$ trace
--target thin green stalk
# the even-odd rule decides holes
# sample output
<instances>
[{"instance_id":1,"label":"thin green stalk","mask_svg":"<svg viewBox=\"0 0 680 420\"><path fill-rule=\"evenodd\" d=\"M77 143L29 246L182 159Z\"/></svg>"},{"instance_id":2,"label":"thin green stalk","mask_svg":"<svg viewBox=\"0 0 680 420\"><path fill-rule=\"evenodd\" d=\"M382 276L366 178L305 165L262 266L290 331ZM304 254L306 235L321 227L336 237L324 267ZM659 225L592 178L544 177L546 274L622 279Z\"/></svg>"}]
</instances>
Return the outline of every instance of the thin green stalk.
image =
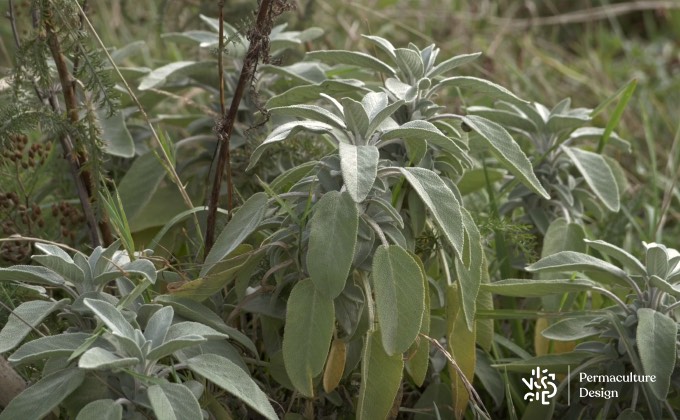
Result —
<instances>
[{"instance_id":1,"label":"thin green stalk","mask_svg":"<svg viewBox=\"0 0 680 420\"><path fill-rule=\"evenodd\" d=\"M611 118L609 120L605 128L605 130L598 144L597 153L602 153L609 140L610 137L614 129L618 124L628 103L631 99L637 85L637 79L633 79L614 95L615 97L621 94L621 98L618 103Z\"/></svg>"},{"instance_id":2,"label":"thin green stalk","mask_svg":"<svg viewBox=\"0 0 680 420\"><path fill-rule=\"evenodd\" d=\"M512 268L510 264L510 257L507 252L508 247L503 232L499 229L494 229L494 245L496 253L496 258L499 264L501 278L512 278ZM498 207L491 181L490 181L485 163L483 161L483 166L487 193L489 197L490 215L495 218L499 218ZM512 326L513 334L519 345L525 347L526 343L523 325L523 321L519 319L510 320ZM502 298L502 303L512 309L517 309L515 298Z\"/></svg>"},{"instance_id":3,"label":"thin green stalk","mask_svg":"<svg viewBox=\"0 0 680 420\"><path fill-rule=\"evenodd\" d=\"M672 201L674 191L678 182L680 175L680 168L677 161L674 165L667 165L669 168L674 166L674 171L670 174L670 182L664 194L662 203L654 234L656 237L660 232L661 228L668 212ZM675 133L673 145L670 150L674 150L678 148L680 143L680 125L679 123ZM674 159L672 153L668 160Z\"/></svg>"},{"instance_id":4,"label":"thin green stalk","mask_svg":"<svg viewBox=\"0 0 680 420\"><path fill-rule=\"evenodd\" d=\"M119 69L91 22L78 2L74 2L82 15L86 24L118 77L121 81L150 130L152 137L161 150L161 155L169 170L172 180L177 186L184 202L188 209L193 209L194 206L172 162L171 158L167 153L159 136L149 118L141 103L134 93ZM200 224L194 212L193 217L197 233L201 242L203 241Z\"/></svg>"},{"instance_id":5,"label":"thin green stalk","mask_svg":"<svg viewBox=\"0 0 680 420\"><path fill-rule=\"evenodd\" d=\"M651 173L651 179L647 181L647 185L651 185L651 191L649 191L649 195L651 195L651 206L655 209L660 209L658 187L659 183L658 172L658 165L656 153L656 149L654 140L655 136L650 122L646 106L642 106L641 109L644 133L644 137L650 162L649 166ZM660 212L656 212L653 226L655 227L659 225L661 220ZM656 234L656 227L653 232L648 232L648 240L654 241Z\"/></svg>"}]
</instances>

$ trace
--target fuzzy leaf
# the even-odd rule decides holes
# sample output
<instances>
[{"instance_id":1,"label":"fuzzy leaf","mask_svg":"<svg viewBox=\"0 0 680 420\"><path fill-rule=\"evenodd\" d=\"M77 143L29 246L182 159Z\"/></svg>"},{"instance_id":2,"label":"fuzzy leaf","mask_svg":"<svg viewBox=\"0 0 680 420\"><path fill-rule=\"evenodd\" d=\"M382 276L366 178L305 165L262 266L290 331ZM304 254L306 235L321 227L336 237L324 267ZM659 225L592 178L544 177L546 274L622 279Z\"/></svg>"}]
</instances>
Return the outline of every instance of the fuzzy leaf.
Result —
<instances>
[{"instance_id":1,"label":"fuzzy leaf","mask_svg":"<svg viewBox=\"0 0 680 420\"><path fill-rule=\"evenodd\" d=\"M481 52L480 52L455 56L444 61L435 66L427 73L426 77L433 78L447 72L455 68L473 61L477 59L481 55Z\"/></svg>"},{"instance_id":2,"label":"fuzzy leaf","mask_svg":"<svg viewBox=\"0 0 680 420\"><path fill-rule=\"evenodd\" d=\"M463 223L460 205L455 195L437 174L429 170L422 168L397 168L404 175L411 186L417 193L434 218L441 232L459 256L462 254L464 245L464 236Z\"/></svg>"},{"instance_id":3,"label":"fuzzy leaf","mask_svg":"<svg viewBox=\"0 0 680 420\"><path fill-rule=\"evenodd\" d=\"M286 321L283 340L283 355L285 368L292 383L299 392L310 398L314 396L313 380L323 369L329 350L330 342L333 334L334 308L333 301L317 291L310 280L306 279L298 282L293 289L287 302Z\"/></svg>"},{"instance_id":4,"label":"fuzzy leaf","mask_svg":"<svg viewBox=\"0 0 680 420\"><path fill-rule=\"evenodd\" d=\"M266 394L259 388L248 373L243 371L240 367L228 359L214 354L203 354L194 357L186 361L187 366L194 372L208 380L241 400L261 415L270 420L277 420L278 416L271 405Z\"/></svg>"},{"instance_id":5,"label":"fuzzy leaf","mask_svg":"<svg viewBox=\"0 0 680 420\"><path fill-rule=\"evenodd\" d=\"M310 222L311 227L307 255L307 269L316 289L329 298L336 298L343 290L350 270L357 241L358 223L358 211L354 202L349 194L332 191L325 194L314 207L314 213Z\"/></svg>"},{"instance_id":6,"label":"fuzzy leaf","mask_svg":"<svg viewBox=\"0 0 680 420\"><path fill-rule=\"evenodd\" d=\"M315 105L306 105L302 104L300 105L292 105L272 108L268 111L273 115L279 115L309 119L310 120L314 120L331 125L341 129L346 128L344 121L340 117L325 109Z\"/></svg>"},{"instance_id":7,"label":"fuzzy leaf","mask_svg":"<svg viewBox=\"0 0 680 420\"><path fill-rule=\"evenodd\" d=\"M118 404L114 401L110 399L99 399L91 402L84 406L78 413L75 420L122 420L123 408L121 404Z\"/></svg>"},{"instance_id":8,"label":"fuzzy leaf","mask_svg":"<svg viewBox=\"0 0 680 420\"><path fill-rule=\"evenodd\" d=\"M616 180L607 162L602 155L586 151L576 148L566 147L562 147L562 149L577 167L592 190L608 209L613 212L618 212L620 207L620 201L618 187Z\"/></svg>"},{"instance_id":9,"label":"fuzzy leaf","mask_svg":"<svg viewBox=\"0 0 680 420\"><path fill-rule=\"evenodd\" d=\"M545 190L536 177L532 166L529 160L519 146L503 127L485 118L474 115L469 115L462 118L466 124L479 134L481 139L485 142L496 157L504 164L506 168L516 176L528 187L539 195L546 199L550 199L549 194Z\"/></svg>"},{"instance_id":10,"label":"fuzzy leaf","mask_svg":"<svg viewBox=\"0 0 680 420\"><path fill-rule=\"evenodd\" d=\"M188 387L182 384L171 383L167 382L162 382L158 385L152 385L147 390L148 397L157 419L180 420L190 420L199 419L203 417L200 406L197 399Z\"/></svg>"},{"instance_id":11,"label":"fuzzy leaf","mask_svg":"<svg viewBox=\"0 0 680 420\"><path fill-rule=\"evenodd\" d=\"M297 104L319 99L320 94L327 94L336 96L352 94L354 92L366 90L363 82L353 79L332 79L313 84L296 86L284 92L269 99L265 105L266 108L287 106L290 104Z\"/></svg>"},{"instance_id":12,"label":"fuzzy leaf","mask_svg":"<svg viewBox=\"0 0 680 420\"><path fill-rule=\"evenodd\" d=\"M349 193L352 198L356 203L360 203L365 200L374 184L377 173L377 169L379 157L378 149L374 146L357 146L349 144L339 143L339 149L343 179Z\"/></svg>"},{"instance_id":13,"label":"fuzzy leaf","mask_svg":"<svg viewBox=\"0 0 680 420\"><path fill-rule=\"evenodd\" d=\"M381 333L383 347L389 356L406 352L419 334L424 308L424 274L416 261L407 251L396 245L379 247L373 256L372 277L376 307Z\"/></svg>"},{"instance_id":14,"label":"fuzzy leaf","mask_svg":"<svg viewBox=\"0 0 680 420\"><path fill-rule=\"evenodd\" d=\"M27 342L16 350L8 359L8 361L18 366L40 360L58 357L67 357L82 345L92 335L85 333L63 333L56 335L43 337Z\"/></svg>"},{"instance_id":15,"label":"fuzzy leaf","mask_svg":"<svg viewBox=\"0 0 680 420\"><path fill-rule=\"evenodd\" d=\"M252 233L256 230L263 218L267 207L267 195L261 192L253 195L234 213L232 218L217 238L212 248L206 257L200 273L200 277L206 276L217 263L230 254Z\"/></svg>"},{"instance_id":16,"label":"fuzzy leaf","mask_svg":"<svg viewBox=\"0 0 680 420\"><path fill-rule=\"evenodd\" d=\"M151 348L156 347L164 342L169 329L171 325L174 314L174 309L170 306L166 306L156 311L150 318L144 331L144 337L151 342Z\"/></svg>"},{"instance_id":17,"label":"fuzzy leaf","mask_svg":"<svg viewBox=\"0 0 680 420\"><path fill-rule=\"evenodd\" d=\"M70 299L63 299L57 302L41 301L33 301L25 302L21 304L11 312L6 323L0 332L0 354L13 349L22 342L25 337L47 317L52 313L64 307L70 303Z\"/></svg>"},{"instance_id":18,"label":"fuzzy leaf","mask_svg":"<svg viewBox=\"0 0 680 420\"><path fill-rule=\"evenodd\" d=\"M391 42L379 36L365 35L362 34L361 36L366 39L372 42L381 49L392 58L395 59L395 47L391 43Z\"/></svg>"},{"instance_id":19,"label":"fuzzy leaf","mask_svg":"<svg viewBox=\"0 0 680 420\"><path fill-rule=\"evenodd\" d=\"M582 279L535 280L529 279L506 279L482 285L482 289L486 290L499 295L521 297L538 297L553 294L560 294L564 293L586 291L596 286L594 282Z\"/></svg>"},{"instance_id":20,"label":"fuzzy leaf","mask_svg":"<svg viewBox=\"0 0 680 420\"><path fill-rule=\"evenodd\" d=\"M17 396L0 413L0 420L37 419L42 418L50 412L76 389L80 386L85 377L85 371L75 368L55 371L44 377Z\"/></svg>"},{"instance_id":21,"label":"fuzzy leaf","mask_svg":"<svg viewBox=\"0 0 680 420\"><path fill-rule=\"evenodd\" d=\"M59 286L64 283L64 279L59 275L53 271L45 267L22 265L15 265L9 268L0 268L0 281L12 281L53 286Z\"/></svg>"},{"instance_id":22,"label":"fuzzy leaf","mask_svg":"<svg viewBox=\"0 0 680 420\"><path fill-rule=\"evenodd\" d=\"M137 364L141 361L135 357L130 357L124 358L100 347L93 347L88 350L82 355L78 361L78 367L82 369L91 370L106 370L129 367Z\"/></svg>"},{"instance_id":23,"label":"fuzzy leaf","mask_svg":"<svg viewBox=\"0 0 680 420\"><path fill-rule=\"evenodd\" d=\"M78 267L70 256L60 248L54 245L42 244L36 244L35 246L47 255L33 255L32 259L55 272L65 279L74 284L79 285L85 280L84 272Z\"/></svg>"},{"instance_id":24,"label":"fuzzy leaf","mask_svg":"<svg viewBox=\"0 0 680 420\"><path fill-rule=\"evenodd\" d=\"M638 321L636 336L636 341L639 351L643 369L645 375L656 375L656 381L646 383L651 389L654 395L660 400L666 399L670 385L671 376L675 368L677 355L676 345L677 325L675 321L662 313L649 308L642 308L637 311Z\"/></svg>"},{"instance_id":25,"label":"fuzzy leaf","mask_svg":"<svg viewBox=\"0 0 680 420\"><path fill-rule=\"evenodd\" d=\"M302 130L320 133L330 132L334 126L321 122L308 120L306 121L295 121L283 124L275 128L268 136L253 152L250 158L250 163L246 170L250 170L255 165L266 148L271 144L285 140L292 135Z\"/></svg>"},{"instance_id":26,"label":"fuzzy leaf","mask_svg":"<svg viewBox=\"0 0 680 420\"><path fill-rule=\"evenodd\" d=\"M125 319L120 311L114 306L109 303L104 301L85 298L83 303L94 312L97 317L103 321L113 334L127 338L131 340L135 339L134 329L130 323Z\"/></svg>"},{"instance_id":27,"label":"fuzzy leaf","mask_svg":"<svg viewBox=\"0 0 680 420\"><path fill-rule=\"evenodd\" d=\"M404 104L404 100L398 100L383 107L379 109L371 109L366 106L365 101L367 94L362 103L366 107L370 122L366 133L366 137L371 136L380 126L382 130L381 125ZM388 95L384 94L385 98Z\"/></svg>"},{"instance_id":28,"label":"fuzzy leaf","mask_svg":"<svg viewBox=\"0 0 680 420\"><path fill-rule=\"evenodd\" d=\"M602 240L590 240L584 239L588 246L606 255L615 259L625 267L637 275L646 275L646 270L643 264L635 257L623 249Z\"/></svg>"},{"instance_id":29,"label":"fuzzy leaf","mask_svg":"<svg viewBox=\"0 0 680 420\"><path fill-rule=\"evenodd\" d=\"M563 341L572 341L596 335L601 331L586 324L591 323L594 317L590 316L586 316L584 317L580 317L568 318L560 320L541 331L541 335L547 339Z\"/></svg>"},{"instance_id":30,"label":"fuzzy leaf","mask_svg":"<svg viewBox=\"0 0 680 420\"><path fill-rule=\"evenodd\" d=\"M499 85L484 79L466 76L454 76L442 80L436 85L438 88L451 87L465 89L469 89L475 93L483 93L493 98L513 103L519 102L522 103L526 103L526 101L518 97L507 89Z\"/></svg>"},{"instance_id":31,"label":"fuzzy leaf","mask_svg":"<svg viewBox=\"0 0 680 420\"><path fill-rule=\"evenodd\" d=\"M109 266L110 271L107 271L100 274L92 280L92 284L99 286L121 277L131 277L131 275L139 275L145 278L149 283L154 284L157 277L157 272L152 262L146 259L139 259L117 266Z\"/></svg>"},{"instance_id":32,"label":"fuzzy leaf","mask_svg":"<svg viewBox=\"0 0 680 420\"><path fill-rule=\"evenodd\" d=\"M341 103L343 108L344 118L348 130L355 134L354 143L364 142L368 130L369 122L368 116L362 104L350 98L342 98Z\"/></svg>"},{"instance_id":33,"label":"fuzzy leaf","mask_svg":"<svg viewBox=\"0 0 680 420\"><path fill-rule=\"evenodd\" d=\"M401 71L408 76L408 79L414 81L418 80L424 76L424 64L421 55L415 51L407 48L397 48L395 51L395 60L398 64Z\"/></svg>"},{"instance_id":34,"label":"fuzzy leaf","mask_svg":"<svg viewBox=\"0 0 680 420\"><path fill-rule=\"evenodd\" d=\"M385 132L381 137L381 141L397 138L421 140L426 140L429 144L434 145L459 157L465 154L464 150L453 140L445 135L433 124L427 121L415 120L406 123L394 129Z\"/></svg>"},{"instance_id":35,"label":"fuzzy leaf","mask_svg":"<svg viewBox=\"0 0 680 420\"><path fill-rule=\"evenodd\" d=\"M430 352L430 341L419 336L406 353L411 356L405 360L405 368L411 378L417 386L422 386L426 378L429 364ZM420 327L419 334L429 335L431 319L430 314L430 301L429 284L426 276L422 276L424 295L424 304L422 321ZM413 253L411 255L419 265L421 272L425 272L422 262Z\"/></svg>"},{"instance_id":36,"label":"fuzzy leaf","mask_svg":"<svg viewBox=\"0 0 680 420\"><path fill-rule=\"evenodd\" d=\"M361 375L361 383L356 411L358 420L370 420L387 418L398 390L402 378L403 362L401 353L390 356L383 350L379 331L369 331L366 337L362 356Z\"/></svg>"},{"instance_id":37,"label":"fuzzy leaf","mask_svg":"<svg viewBox=\"0 0 680 420\"><path fill-rule=\"evenodd\" d=\"M392 76L395 76L395 70L384 62L370 55L360 52L341 50L323 50L319 51L314 51L306 53L306 59L318 60L332 65L335 64L341 64L358 66L364 69L372 70Z\"/></svg>"},{"instance_id":38,"label":"fuzzy leaf","mask_svg":"<svg viewBox=\"0 0 680 420\"><path fill-rule=\"evenodd\" d=\"M227 326L221 318L214 312L204 305L186 298L169 295L161 295L156 298L156 301L166 305L172 306L176 314L181 316L187 319L192 320L213 328L218 331L224 333L247 349L253 354L257 354L257 351L252 341L244 334L234 327ZM168 333L172 332L172 327Z\"/></svg>"},{"instance_id":39,"label":"fuzzy leaf","mask_svg":"<svg viewBox=\"0 0 680 420\"><path fill-rule=\"evenodd\" d=\"M251 245L241 244L234 250L225 259L213 266L212 271L204 277L200 278L184 283L179 287L170 291L174 296L182 296L200 302L204 301L218 292L235 280L242 270L247 268L249 262L254 256Z\"/></svg>"},{"instance_id":40,"label":"fuzzy leaf","mask_svg":"<svg viewBox=\"0 0 680 420\"><path fill-rule=\"evenodd\" d=\"M606 272L623 279L627 277L626 273L618 267L605 261L599 259L586 254L570 251L562 251L544 258L526 268L529 272L543 272L541 271L552 272L577 271L582 270L593 270Z\"/></svg>"}]
</instances>

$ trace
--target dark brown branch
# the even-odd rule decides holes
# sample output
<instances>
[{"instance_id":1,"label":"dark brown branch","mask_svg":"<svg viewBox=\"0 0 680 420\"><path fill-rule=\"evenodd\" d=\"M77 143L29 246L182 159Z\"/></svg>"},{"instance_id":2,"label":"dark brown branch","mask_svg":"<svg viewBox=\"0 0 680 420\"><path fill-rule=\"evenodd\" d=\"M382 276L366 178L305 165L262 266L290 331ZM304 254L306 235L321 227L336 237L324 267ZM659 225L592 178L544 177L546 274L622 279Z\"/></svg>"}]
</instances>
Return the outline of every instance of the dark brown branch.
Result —
<instances>
[{"instance_id":1,"label":"dark brown branch","mask_svg":"<svg viewBox=\"0 0 680 420\"><path fill-rule=\"evenodd\" d=\"M269 36L271 31L273 17L290 7L284 0L261 0L256 22L254 27L249 32L248 37L250 44L244 60L239 78L228 113L221 118L217 125L218 146L216 151L217 163L208 206L208 210L205 245L205 254L208 254L214 242L216 218L222 179L226 166L227 188L227 209L230 218L232 213L233 203L233 190L230 153L230 141L239 105L246 89L252 81L259 59L268 57ZM220 56L223 52L223 27L221 6L223 2L220 2ZM220 70L220 81L222 76L222 70ZM221 84L221 94L223 93Z\"/></svg>"},{"instance_id":2,"label":"dark brown branch","mask_svg":"<svg viewBox=\"0 0 680 420\"><path fill-rule=\"evenodd\" d=\"M75 76L78 74L80 65L80 59L83 52L79 42L76 47L76 50L73 57L73 75ZM84 26L84 15L88 9L88 4L87 0L83 0L83 3L81 7L84 12L80 14L79 21L79 30L82 30ZM75 94L76 89L77 85L75 79L72 84L72 88Z\"/></svg>"},{"instance_id":3,"label":"dark brown branch","mask_svg":"<svg viewBox=\"0 0 680 420\"><path fill-rule=\"evenodd\" d=\"M93 193L92 177L89 171L84 166L87 161L87 157L84 153L75 151L73 143L68 135L64 134L59 138L66 156L69 162L85 217L88 225L92 247L101 245L97 227L101 229L104 241L108 244L114 241L107 221L104 217L98 222L91 204L94 200ZM62 89L68 120L75 125L79 120L77 99L75 93L73 81L65 60L56 31L52 23L51 13L44 21L45 32L49 49L54 60ZM51 103L54 109L57 104L52 97Z\"/></svg>"},{"instance_id":4,"label":"dark brown branch","mask_svg":"<svg viewBox=\"0 0 680 420\"><path fill-rule=\"evenodd\" d=\"M219 37L218 60L218 73L219 83L219 95L221 115L225 115L224 81L224 65L223 61L224 41L224 1L222 0L218 2L219 12Z\"/></svg>"}]
</instances>

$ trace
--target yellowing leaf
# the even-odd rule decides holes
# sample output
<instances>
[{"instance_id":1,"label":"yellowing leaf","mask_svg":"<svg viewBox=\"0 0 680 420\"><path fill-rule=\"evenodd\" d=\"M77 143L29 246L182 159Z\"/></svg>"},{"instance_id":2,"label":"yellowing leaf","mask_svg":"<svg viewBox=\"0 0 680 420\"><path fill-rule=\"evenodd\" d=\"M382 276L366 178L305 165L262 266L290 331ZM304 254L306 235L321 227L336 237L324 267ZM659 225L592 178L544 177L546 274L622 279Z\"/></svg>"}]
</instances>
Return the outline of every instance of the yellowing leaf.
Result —
<instances>
[{"instance_id":1,"label":"yellowing leaf","mask_svg":"<svg viewBox=\"0 0 680 420\"><path fill-rule=\"evenodd\" d=\"M342 377L345 367L347 346L343 340L337 338L333 340L326 364L323 379L323 386L326 393L332 392L338 385Z\"/></svg>"}]
</instances>

